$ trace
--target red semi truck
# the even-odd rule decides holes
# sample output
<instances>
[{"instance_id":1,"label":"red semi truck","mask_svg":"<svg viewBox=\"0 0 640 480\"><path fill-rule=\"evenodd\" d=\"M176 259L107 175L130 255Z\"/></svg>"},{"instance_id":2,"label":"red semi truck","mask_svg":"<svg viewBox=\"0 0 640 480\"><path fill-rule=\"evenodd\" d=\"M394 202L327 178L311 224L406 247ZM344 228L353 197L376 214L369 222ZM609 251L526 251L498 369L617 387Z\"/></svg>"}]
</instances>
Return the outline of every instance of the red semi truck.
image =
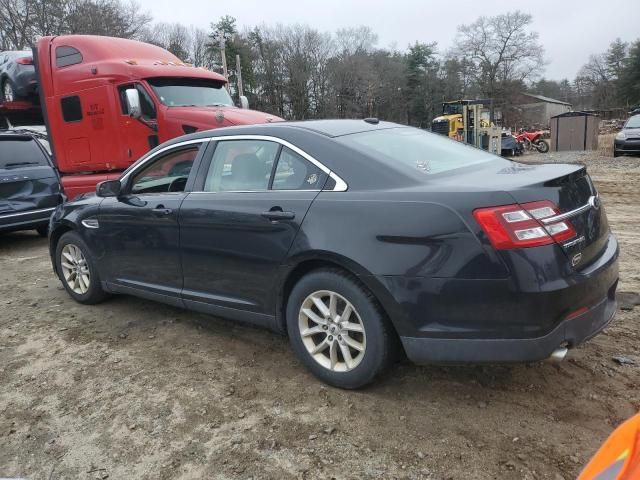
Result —
<instances>
[{"instance_id":1,"label":"red semi truck","mask_svg":"<svg viewBox=\"0 0 640 480\"><path fill-rule=\"evenodd\" d=\"M281 121L279 117L248 109L246 98L241 98L242 108L235 107L226 86L227 80L217 73L188 65L169 52L157 46L127 39L93 36L72 35L41 38L33 50L41 112L47 131L55 164L59 170L66 195L70 198L94 190L97 182L114 178L142 155L162 142L183 134L226 126ZM6 116L18 114L22 103L3 105Z\"/></svg>"}]
</instances>

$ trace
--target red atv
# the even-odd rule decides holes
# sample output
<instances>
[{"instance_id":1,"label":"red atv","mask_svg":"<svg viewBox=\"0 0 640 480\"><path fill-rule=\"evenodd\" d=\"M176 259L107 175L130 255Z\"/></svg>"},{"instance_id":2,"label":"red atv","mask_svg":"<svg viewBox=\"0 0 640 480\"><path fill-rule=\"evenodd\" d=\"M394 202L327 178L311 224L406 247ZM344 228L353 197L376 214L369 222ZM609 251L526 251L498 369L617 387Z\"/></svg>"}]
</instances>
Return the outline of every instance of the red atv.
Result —
<instances>
[{"instance_id":1,"label":"red atv","mask_svg":"<svg viewBox=\"0 0 640 480\"><path fill-rule=\"evenodd\" d=\"M528 132L523 129L520 129L515 137L522 144L525 149L530 151L534 149L541 153L547 153L549 150L549 144L543 139L544 131L538 131Z\"/></svg>"}]
</instances>

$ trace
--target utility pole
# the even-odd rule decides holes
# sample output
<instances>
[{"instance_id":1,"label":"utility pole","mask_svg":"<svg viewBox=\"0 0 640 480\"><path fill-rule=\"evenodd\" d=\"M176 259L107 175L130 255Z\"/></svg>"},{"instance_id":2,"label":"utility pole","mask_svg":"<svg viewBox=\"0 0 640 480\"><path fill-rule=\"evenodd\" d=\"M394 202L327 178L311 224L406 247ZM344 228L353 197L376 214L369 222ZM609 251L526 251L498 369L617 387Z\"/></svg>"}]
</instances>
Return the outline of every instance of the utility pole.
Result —
<instances>
[{"instance_id":1,"label":"utility pole","mask_svg":"<svg viewBox=\"0 0 640 480\"><path fill-rule=\"evenodd\" d=\"M243 87L242 78L241 67L240 56L238 53L236 56L236 69L237 81L238 95L239 97L243 96Z\"/></svg>"},{"instance_id":2,"label":"utility pole","mask_svg":"<svg viewBox=\"0 0 640 480\"><path fill-rule=\"evenodd\" d=\"M230 90L229 84L228 81L228 74L226 57L225 46L225 41L224 36L221 31L219 38L219 40L221 55L223 70L223 74L225 78L227 81L226 87L229 92Z\"/></svg>"}]
</instances>

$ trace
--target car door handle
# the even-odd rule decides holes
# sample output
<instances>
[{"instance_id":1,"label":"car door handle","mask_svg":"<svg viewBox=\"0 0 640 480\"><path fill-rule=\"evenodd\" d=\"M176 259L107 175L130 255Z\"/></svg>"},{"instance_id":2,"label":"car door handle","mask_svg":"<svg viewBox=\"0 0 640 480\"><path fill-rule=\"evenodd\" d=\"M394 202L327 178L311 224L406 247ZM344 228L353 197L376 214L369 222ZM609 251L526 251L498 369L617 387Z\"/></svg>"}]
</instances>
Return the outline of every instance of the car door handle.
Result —
<instances>
[{"instance_id":1,"label":"car door handle","mask_svg":"<svg viewBox=\"0 0 640 480\"><path fill-rule=\"evenodd\" d=\"M272 221L285 220L291 220L295 218L295 213L293 212L278 210L270 210L262 213L261 215L266 218Z\"/></svg>"},{"instance_id":2,"label":"car door handle","mask_svg":"<svg viewBox=\"0 0 640 480\"><path fill-rule=\"evenodd\" d=\"M160 205L155 208L151 210L155 215L160 216L164 216L169 215L174 211L171 209L163 207L165 206Z\"/></svg>"}]
</instances>

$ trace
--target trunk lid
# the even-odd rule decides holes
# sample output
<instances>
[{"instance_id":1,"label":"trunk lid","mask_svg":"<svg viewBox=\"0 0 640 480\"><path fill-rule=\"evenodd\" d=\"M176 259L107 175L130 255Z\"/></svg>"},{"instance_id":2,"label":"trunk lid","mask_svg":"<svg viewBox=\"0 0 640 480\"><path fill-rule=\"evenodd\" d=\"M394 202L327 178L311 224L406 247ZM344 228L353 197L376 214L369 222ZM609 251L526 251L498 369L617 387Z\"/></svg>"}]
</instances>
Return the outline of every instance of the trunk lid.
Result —
<instances>
[{"instance_id":1,"label":"trunk lid","mask_svg":"<svg viewBox=\"0 0 640 480\"><path fill-rule=\"evenodd\" d=\"M439 190L451 192L491 192L494 198L499 198L496 193L504 192L514 199L514 203L520 204L545 200L553 202L559 209L561 214L570 214L568 220L577 232L576 236L558 243L576 269L580 269L585 267L599 256L605 247L608 239L609 227L604 209L595 187L584 166L576 164L525 164L501 160L497 160L466 169L432 177L431 190ZM497 204L477 205L476 207L490 207L508 203L498 199Z\"/></svg>"},{"instance_id":2,"label":"trunk lid","mask_svg":"<svg viewBox=\"0 0 640 480\"><path fill-rule=\"evenodd\" d=\"M513 186L506 191L520 204L540 200L550 200L557 206L560 212L555 218L570 222L576 232L576 236L561 242L560 245L576 269L584 268L597 258L606 245L609 231L609 227L605 211L596 189L585 167L581 165L563 165L547 164L545 165L535 165L530 174L522 175L522 184ZM550 219L542 219L541 223L545 225L555 223Z\"/></svg>"}]
</instances>

